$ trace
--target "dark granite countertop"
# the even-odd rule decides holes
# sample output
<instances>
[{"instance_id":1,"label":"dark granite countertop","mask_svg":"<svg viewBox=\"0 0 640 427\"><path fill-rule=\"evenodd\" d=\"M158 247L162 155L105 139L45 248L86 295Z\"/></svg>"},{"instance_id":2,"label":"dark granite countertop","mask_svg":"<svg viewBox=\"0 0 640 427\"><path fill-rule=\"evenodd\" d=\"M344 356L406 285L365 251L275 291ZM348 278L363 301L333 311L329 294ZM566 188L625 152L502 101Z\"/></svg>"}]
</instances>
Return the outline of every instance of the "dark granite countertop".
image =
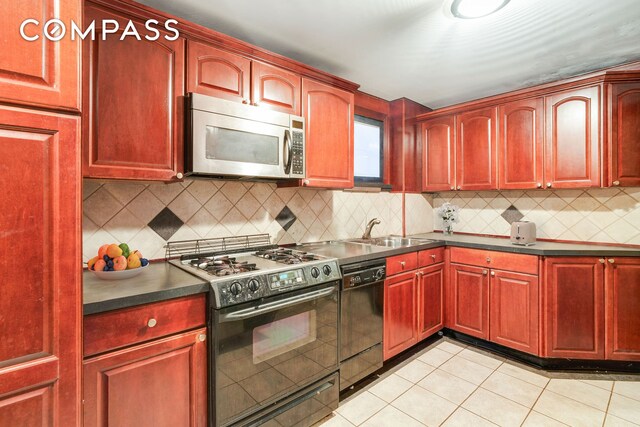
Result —
<instances>
[{"instance_id":1,"label":"dark granite countertop","mask_svg":"<svg viewBox=\"0 0 640 427\"><path fill-rule=\"evenodd\" d=\"M154 262L143 272L134 278L121 280L101 280L92 273L85 270L83 274L83 307L84 315L92 314L185 296L200 293L208 292L210 288L209 284L201 279L182 270L166 262Z\"/></svg>"},{"instance_id":2,"label":"dark granite countertop","mask_svg":"<svg viewBox=\"0 0 640 427\"><path fill-rule=\"evenodd\" d=\"M458 234L447 236L441 233L433 233L418 234L409 237L424 238L438 240L449 246L474 248L525 254L548 256L633 256L640 257L640 249L636 248L588 244L566 243L561 243L542 241L537 241L534 245L528 246L513 245L508 238L500 238Z\"/></svg>"}]
</instances>

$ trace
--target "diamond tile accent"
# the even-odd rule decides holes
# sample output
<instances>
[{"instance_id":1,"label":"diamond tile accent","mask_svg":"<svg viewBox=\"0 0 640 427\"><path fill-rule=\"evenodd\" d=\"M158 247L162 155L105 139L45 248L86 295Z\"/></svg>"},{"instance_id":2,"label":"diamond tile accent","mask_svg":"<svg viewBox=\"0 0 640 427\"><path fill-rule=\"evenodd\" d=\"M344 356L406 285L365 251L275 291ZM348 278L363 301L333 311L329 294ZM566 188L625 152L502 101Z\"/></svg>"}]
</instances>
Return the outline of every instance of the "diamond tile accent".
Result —
<instances>
[{"instance_id":1,"label":"diamond tile accent","mask_svg":"<svg viewBox=\"0 0 640 427\"><path fill-rule=\"evenodd\" d=\"M514 222L520 221L524 216L514 205L511 205L500 215L510 224Z\"/></svg>"},{"instance_id":2,"label":"diamond tile accent","mask_svg":"<svg viewBox=\"0 0 640 427\"><path fill-rule=\"evenodd\" d=\"M168 241L180 228L183 224L183 222L172 210L167 207L165 207L156 217L149 222L148 226L156 233L165 240Z\"/></svg>"},{"instance_id":3,"label":"diamond tile accent","mask_svg":"<svg viewBox=\"0 0 640 427\"><path fill-rule=\"evenodd\" d=\"M297 218L293 213L288 207L289 206L284 206L275 218L276 220L282 227L287 232L293 224Z\"/></svg>"}]
</instances>

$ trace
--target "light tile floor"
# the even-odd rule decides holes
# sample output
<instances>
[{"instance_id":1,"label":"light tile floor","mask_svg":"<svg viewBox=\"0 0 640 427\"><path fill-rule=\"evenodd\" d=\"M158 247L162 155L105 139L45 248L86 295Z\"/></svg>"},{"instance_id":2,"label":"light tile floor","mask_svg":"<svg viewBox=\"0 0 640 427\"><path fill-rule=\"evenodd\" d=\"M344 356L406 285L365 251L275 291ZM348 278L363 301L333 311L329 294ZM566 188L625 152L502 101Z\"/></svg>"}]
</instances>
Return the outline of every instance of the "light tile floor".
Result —
<instances>
[{"instance_id":1,"label":"light tile floor","mask_svg":"<svg viewBox=\"0 0 640 427\"><path fill-rule=\"evenodd\" d=\"M445 338L430 346L385 374L366 388L342 402L331 418L319 424L324 427L444 426L448 427L465 426L516 426L533 427L574 426L578 427L601 426L640 426L640 376L608 376L589 374L548 373L523 366L486 352L451 341Z\"/></svg>"}]
</instances>

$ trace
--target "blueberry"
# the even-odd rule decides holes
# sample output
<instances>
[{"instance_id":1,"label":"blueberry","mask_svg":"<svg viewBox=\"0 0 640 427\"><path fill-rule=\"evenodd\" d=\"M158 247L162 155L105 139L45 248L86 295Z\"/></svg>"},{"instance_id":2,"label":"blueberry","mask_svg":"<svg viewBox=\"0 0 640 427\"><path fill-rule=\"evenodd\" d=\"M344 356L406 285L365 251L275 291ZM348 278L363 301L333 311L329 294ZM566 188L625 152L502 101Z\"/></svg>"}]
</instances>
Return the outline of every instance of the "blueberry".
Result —
<instances>
[{"instance_id":1,"label":"blueberry","mask_svg":"<svg viewBox=\"0 0 640 427\"><path fill-rule=\"evenodd\" d=\"M105 268L104 266L103 271L109 271L109 267L105 265Z\"/></svg>"},{"instance_id":2,"label":"blueberry","mask_svg":"<svg viewBox=\"0 0 640 427\"><path fill-rule=\"evenodd\" d=\"M143 266L143 267L149 264L149 263L148 259L144 258L142 258L141 261L141 266Z\"/></svg>"},{"instance_id":3,"label":"blueberry","mask_svg":"<svg viewBox=\"0 0 640 427\"><path fill-rule=\"evenodd\" d=\"M108 255L104 255L103 258L104 261L107 262L111 259L110 258Z\"/></svg>"},{"instance_id":4,"label":"blueberry","mask_svg":"<svg viewBox=\"0 0 640 427\"><path fill-rule=\"evenodd\" d=\"M114 264L113 260L108 260L106 263L109 268L113 268Z\"/></svg>"}]
</instances>

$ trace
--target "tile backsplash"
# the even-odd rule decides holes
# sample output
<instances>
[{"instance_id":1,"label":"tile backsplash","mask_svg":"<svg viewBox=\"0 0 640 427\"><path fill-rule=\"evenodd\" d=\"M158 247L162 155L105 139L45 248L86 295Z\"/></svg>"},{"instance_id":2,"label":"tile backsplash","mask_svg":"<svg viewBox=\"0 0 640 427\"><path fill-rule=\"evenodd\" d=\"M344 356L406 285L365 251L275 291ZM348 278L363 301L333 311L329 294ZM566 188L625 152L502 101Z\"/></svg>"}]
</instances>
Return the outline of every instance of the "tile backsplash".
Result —
<instances>
[{"instance_id":1,"label":"tile backsplash","mask_svg":"<svg viewBox=\"0 0 640 427\"><path fill-rule=\"evenodd\" d=\"M269 233L274 243L289 243L360 237L368 220L377 217L382 222L373 229L373 236L402 233L402 194L320 190L300 188L277 188L274 184L195 179L173 184L152 184L109 181L83 180L83 261L95 256L100 245L111 242L127 242L150 259L163 258L165 253L164 245L169 241L262 233ZM430 195L407 195L408 233L427 232L433 230L433 216Z\"/></svg>"},{"instance_id":2,"label":"tile backsplash","mask_svg":"<svg viewBox=\"0 0 640 427\"><path fill-rule=\"evenodd\" d=\"M460 222L453 225L454 231L507 236L510 234L510 223L519 220L536 222L538 238L609 243L640 244L640 188L611 188L605 189L571 190L492 191L470 192L445 192L436 194L433 200L434 212L434 229L442 230L442 222L435 210L445 202L449 202L460 207Z\"/></svg>"}]
</instances>

